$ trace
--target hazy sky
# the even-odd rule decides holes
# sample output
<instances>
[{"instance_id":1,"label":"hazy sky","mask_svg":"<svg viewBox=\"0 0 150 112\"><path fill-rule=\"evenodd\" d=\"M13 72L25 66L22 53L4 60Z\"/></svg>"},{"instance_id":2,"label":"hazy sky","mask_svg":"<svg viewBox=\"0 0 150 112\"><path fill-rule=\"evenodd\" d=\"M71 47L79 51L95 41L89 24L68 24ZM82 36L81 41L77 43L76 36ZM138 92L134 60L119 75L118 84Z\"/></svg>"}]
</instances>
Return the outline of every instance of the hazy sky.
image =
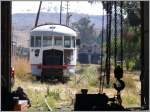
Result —
<instances>
[{"instance_id":1,"label":"hazy sky","mask_svg":"<svg viewBox=\"0 0 150 112\"><path fill-rule=\"evenodd\" d=\"M102 15L103 11L102 9L102 5L101 2L95 2L91 4L87 1L70 1L69 4L69 12L84 13L84 14L95 15ZM37 13L39 5L40 2L38 1L13 1L12 4L12 11L13 15L15 13ZM58 12L59 14L60 10L60 1L44 1L42 2L41 11L44 12ZM66 7L67 2L65 1L64 0L62 4L63 8L63 13L66 13L66 9L67 5Z\"/></svg>"}]
</instances>

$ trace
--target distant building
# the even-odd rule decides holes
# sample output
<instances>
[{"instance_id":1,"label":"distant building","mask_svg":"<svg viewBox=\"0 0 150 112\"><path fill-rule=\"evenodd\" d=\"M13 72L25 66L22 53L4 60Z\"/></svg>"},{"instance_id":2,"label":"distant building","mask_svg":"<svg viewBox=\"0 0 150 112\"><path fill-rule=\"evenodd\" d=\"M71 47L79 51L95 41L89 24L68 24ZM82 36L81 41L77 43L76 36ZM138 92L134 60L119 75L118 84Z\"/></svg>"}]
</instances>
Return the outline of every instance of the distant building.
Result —
<instances>
[{"instance_id":1,"label":"distant building","mask_svg":"<svg viewBox=\"0 0 150 112\"><path fill-rule=\"evenodd\" d=\"M95 42L95 44L94 42L91 46L92 50L92 53L95 53L100 54L100 45Z\"/></svg>"},{"instance_id":2,"label":"distant building","mask_svg":"<svg viewBox=\"0 0 150 112\"><path fill-rule=\"evenodd\" d=\"M91 45L84 43L81 44L79 50L78 55L78 59L81 64L98 64L100 60L100 45L95 42L96 43L94 43Z\"/></svg>"}]
</instances>

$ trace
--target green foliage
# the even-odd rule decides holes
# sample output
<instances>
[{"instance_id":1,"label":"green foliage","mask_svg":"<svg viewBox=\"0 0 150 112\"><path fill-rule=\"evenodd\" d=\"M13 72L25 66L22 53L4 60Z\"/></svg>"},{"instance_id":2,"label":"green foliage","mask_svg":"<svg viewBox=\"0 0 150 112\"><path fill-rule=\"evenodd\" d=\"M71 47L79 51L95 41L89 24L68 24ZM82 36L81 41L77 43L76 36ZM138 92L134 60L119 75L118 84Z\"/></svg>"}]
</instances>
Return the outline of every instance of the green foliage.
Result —
<instances>
[{"instance_id":1,"label":"green foliage","mask_svg":"<svg viewBox=\"0 0 150 112\"><path fill-rule=\"evenodd\" d=\"M140 34L141 36L140 25L141 24L140 21L141 17L140 16L140 2L134 1L128 1L124 2L124 7L123 7L124 9L127 14L127 18L125 20L127 24L127 26L125 23L126 30L124 31L128 33L128 35L124 36L124 50L125 60L127 71L128 69L131 70L140 69L140 57L139 59L140 55Z\"/></svg>"},{"instance_id":2,"label":"green foliage","mask_svg":"<svg viewBox=\"0 0 150 112\"><path fill-rule=\"evenodd\" d=\"M140 15L140 2L136 1L124 1L123 4L123 14L126 15L127 15L126 21L127 20L131 26L139 26L140 24L140 18L141 20ZM103 1L102 3L105 10L107 10L107 3L111 3L111 7L115 6L114 5L114 2L110 1L109 2L107 1ZM116 3L117 7L120 7L120 1L118 2L117 0Z\"/></svg>"},{"instance_id":3,"label":"green foliage","mask_svg":"<svg viewBox=\"0 0 150 112\"><path fill-rule=\"evenodd\" d=\"M126 18L129 23L130 26L135 27L140 25L140 18L141 20L140 13L140 2L136 1L125 1L123 7L124 10L127 14L127 18Z\"/></svg>"},{"instance_id":4,"label":"green foliage","mask_svg":"<svg viewBox=\"0 0 150 112\"><path fill-rule=\"evenodd\" d=\"M139 59L140 55L140 36L137 34L133 37L134 38L129 41L124 41L124 47L125 45L124 50L124 52L125 62L127 66L127 70L128 69L130 68L131 70L135 69L139 69L140 63L140 57Z\"/></svg>"},{"instance_id":5,"label":"green foliage","mask_svg":"<svg viewBox=\"0 0 150 112\"><path fill-rule=\"evenodd\" d=\"M138 58L131 58L127 59L127 57L125 61L126 69L129 70L136 70L140 69L140 59Z\"/></svg>"},{"instance_id":6,"label":"green foliage","mask_svg":"<svg viewBox=\"0 0 150 112\"><path fill-rule=\"evenodd\" d=\"M91 45L91 43L96 41L97 36L94 28L94 24L91 24L91 22L89 18L90 17L84 17L82 18L78 21L74 23L72 23L72 26L76 28L74 29L77 29L80 33L81 44L82 43L90 43Z\"/></svg>"},{"instance_id":7,"label":"green foliage","mask_svg":"<svg viewBox=\"0 0 150 112\"><path fill-rule=\"evenodd\" d=\"M123 29L124 33L123 38L123 51L124 59L127 70L135 70L140 69L140 37L141 33L140 28L140 18L141 20L140 13L140 2L136 1L124 1L123 4L123 14L127 16L124 16L123 21L124 22ZM120 38L118 35L117 40L117 58L119 61L120 55ZM111 47L111 55L114 56L114 48L115 50L114 43L114 38L112 38ZM104 9L106 9L107 2L103 2ZM117 2L117 7L120 7L120 2ZM114 4L114 2L111 2L112 7Z\"/></svg>"}]
</instances>

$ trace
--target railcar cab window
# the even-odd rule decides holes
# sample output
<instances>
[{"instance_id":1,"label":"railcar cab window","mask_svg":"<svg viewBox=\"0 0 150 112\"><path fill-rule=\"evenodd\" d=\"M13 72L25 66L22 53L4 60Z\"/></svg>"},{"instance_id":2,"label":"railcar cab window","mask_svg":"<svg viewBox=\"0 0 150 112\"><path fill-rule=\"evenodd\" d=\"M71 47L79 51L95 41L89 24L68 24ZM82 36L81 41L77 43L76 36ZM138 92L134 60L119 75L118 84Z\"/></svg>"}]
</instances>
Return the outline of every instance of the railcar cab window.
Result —
<instances>
[{"instance_id":1,"label":"railcar cab window","mask_svg":"<svg viewBox=\"0 0 150 112\"><path fill-rule=\"evenodd\" d=\"M52 46L52 36L43 36L43 47L50 46Z\"/></svg>"},{"instance_id":2,"label":"railcar cab window","mask_svg":"<svg viewBox=\"0 0 150 112\"><path fill-rule=\"evenodd\" d=\"M54 39L54 45L57 46L62 46L63 44L62 39L63 38L59 36L55 36Z\"/></svg>"},{"instance_id":3,"label":"railcar cab window","mask_svg":"<svg viewBox=\"0 0 150 112\"><path fill-rule=\"evenodd\" d=\"M31 47L34 47L34 36L31 36Z\"/></svg>"},{"instance_id":4,"label":"railcar cab window","mask_svg":"<svg viewBox=\"0 0 150 112\"><path fill-rule=\"evenodd\" d=\"M41 37L40 36L36 36L35 39L35 47L41 47Z\"/></svg>"},{"instance_id":5,"label":"railcar cab window","mask_svg":"<svg viewBox=\"0 0 150 112\"><path fill-rule=\"evenodd\" d=\"M68 36L64 36L64 47L70 48L71 46L71 37Z\"/></svg>"}]
</instances>

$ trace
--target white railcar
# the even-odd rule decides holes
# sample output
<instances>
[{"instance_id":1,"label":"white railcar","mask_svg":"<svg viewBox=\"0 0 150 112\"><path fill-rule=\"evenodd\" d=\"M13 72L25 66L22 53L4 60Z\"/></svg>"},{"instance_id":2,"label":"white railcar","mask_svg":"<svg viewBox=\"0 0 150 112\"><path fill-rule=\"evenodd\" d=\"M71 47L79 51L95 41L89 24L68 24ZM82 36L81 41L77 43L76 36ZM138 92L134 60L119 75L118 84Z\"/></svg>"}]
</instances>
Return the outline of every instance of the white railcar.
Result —
<instances>
[{"instance_id":1,"label":"white railcar","mask_svg":"<svg viewBox=\"0 0 150 112\"><path fill-rule=\"evenodd\" d=\"M38 26L31 31L30 34L30 59L32 74L33 75L40 78L41 77L42 79L47 78L61 78L61 77L70 73L75 73L76 64L77 56L77 51L76 42L77 36L78 36L76 31L67 26L54 24L55 25L42 25Z\"/></svg>"}]
</instances>

